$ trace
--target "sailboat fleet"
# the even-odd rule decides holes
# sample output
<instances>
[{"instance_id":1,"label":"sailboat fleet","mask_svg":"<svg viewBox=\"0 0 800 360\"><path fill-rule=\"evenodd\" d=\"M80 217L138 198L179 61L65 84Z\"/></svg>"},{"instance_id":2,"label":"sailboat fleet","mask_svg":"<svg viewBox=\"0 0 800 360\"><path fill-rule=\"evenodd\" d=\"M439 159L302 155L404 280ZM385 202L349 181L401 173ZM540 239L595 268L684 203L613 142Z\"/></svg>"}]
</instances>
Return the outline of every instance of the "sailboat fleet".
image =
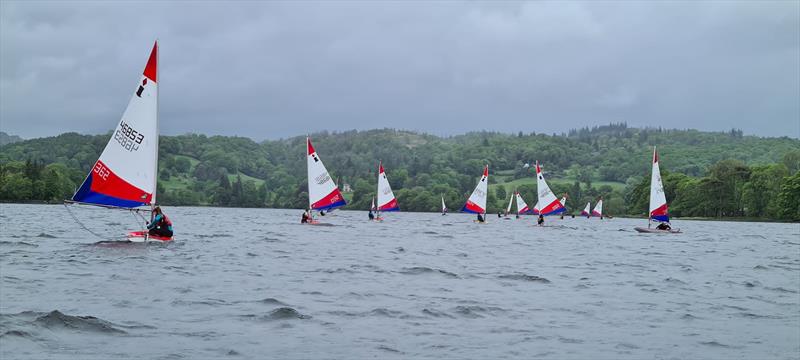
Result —
<instances>
[{"instance_id":1,"label":"sailboat fleet","mask_svg":"<svg viewBox=\"0 0 800 360\"><path fill-rule=\"evenodd\" d=\"M103 208L128 210L146 220L141 214L151 213L151 225L158 221L169 225L168 235L145 230L127 233L128 241L172 241L171 223L156 205L159 127L158 114L158 43L156 41L126 109L115 129L113 135L89 173L70 200L64 200L66 205L89 205ZM319 224L319 219L313 215L323 216L328 212L346 205L346 201L313 145L311 139L306 137L308 206L304 219L304 223ZM565 213L566 195L558 200L549 187L537 160L536 164L537 192L537 203L531 210L517 190L512 193L505 211L506 218L511 212L512 204L516 201L516 215L533 214L544 216ZM658 154L654 147L652 166L648 228L636 227L636 231L646 233L675 233L680 231L669 227L668 207L660 175ZM376 194L371 200L370 215L375 214L374 220L382 220L381 213L399 211L400 207L387 178L383 164L379 161ZM473 191L461 209L462 212L477 214L476 222L485 223L489 175L489 167L487 163ZM591 211L591 203L587 203L582 216L603 218L603 205L601 197ZM441 214L446 215L448 210L443 195L441 201ZM658 223L656 228L651 227L653 222Z\"/></svg>"}]
</instances>

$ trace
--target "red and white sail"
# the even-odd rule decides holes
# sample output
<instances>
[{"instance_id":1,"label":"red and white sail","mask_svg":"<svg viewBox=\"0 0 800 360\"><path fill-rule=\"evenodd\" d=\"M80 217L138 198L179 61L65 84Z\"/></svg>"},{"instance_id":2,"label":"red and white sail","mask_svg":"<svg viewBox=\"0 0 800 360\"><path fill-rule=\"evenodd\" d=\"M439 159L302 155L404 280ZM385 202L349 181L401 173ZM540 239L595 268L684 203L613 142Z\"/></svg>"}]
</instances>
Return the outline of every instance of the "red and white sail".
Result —
<instances>
[{"instance_id":1,"label":"red and white sail","mask_svg":"<svg viewBox=\"0 0 800 360\"><path fill-rule=\"evenodd\" d=\"M654 146L651 180L650 194L649 211L649 217L654 220L661 222L669 222L668 207L663 187L660 171L658 154Z\"/></svg>"},{"instance_id":2,"label":"red and white sail","mask_svg":"<svg viewBox=\"0 0 800 360\"><path fill-rule=\"evenodd\" d=\"M602 198L600 198L592 211L592 216L602 217L603 203L603 202Z\"/></svg>"},{"instance_id":3,"label":"red and white sail","mask_svg":"<svg viewBox=\"0 0 800 360\"><path fill-rule=\"evenodd\" d=\"M309 138L307 136L307 167L309 204L309 208L313 210L327 210L346 205L345 201L337 186L320 159Z\"/></svg>"},{"instance_id":4,"label":"red and white sail","mask_svg":"<svg viewBox=\"0 0 800 360\"><path fill-rule=\"evenodd\" d=\"M587 202L585 209L581 212L581 216L590 216L591 212L590 211L591 209L590 202Z\"/></svg>"},{"instance_id":5,"label":"red and white sail","mask_svg":"<svg viewBox=\"0 0 800 360\"><path fill-rule=\"evenodd\" d=\"M485 214L488 188L488 165L486 165L482 175L476 187L461 210L465 212Z\"/></svg>"},{"instance_id":6,"label":"red and white sail","mask_svg":"<svg viewBox=\"0 0 800 360\"><path fill-rule=\"evenodd\" d=\"M158 46L157 41L153 47L143 72L133 90L133 94L123 115L116 127L110 140L81 186L73 196L71 201L106 206L132 208L156 203L156 193L158 146Z\"/></svg>"},{"instance_id":7,"label":"red and white sail","mask_svg":"<svg viewBox=\"0 0 800 360\"><path fill-rule=\"evenodd\" d=\"M532 213L532 212L528 207L526 203L518 191L515 193L517 209L517 214L523 214Z\"/></svg>"},{"instance_id":8,"label":"red and white sail","mask_svg":"<svg viewBox=\"0 0 800 360\"><path fill-rule=\"evenodd\" d=\"M397 200L392 190L387 178L381 161L379 167L377 194L377 199L378 211L384 212L393 211L399 211Z\"/></svg>"},{"instance_id":9,"label":"red and white sail","mask_svg":"<svg viewBox=\"0 0 800 360\"><path fill-rule=\"evenodd\" d=\"M538 210L541 215L550 215L560 213L566 210L563 206L551 191L544 178L540 167L537 160L536 165L538 198Z\"/></svg>"}]
</instances>

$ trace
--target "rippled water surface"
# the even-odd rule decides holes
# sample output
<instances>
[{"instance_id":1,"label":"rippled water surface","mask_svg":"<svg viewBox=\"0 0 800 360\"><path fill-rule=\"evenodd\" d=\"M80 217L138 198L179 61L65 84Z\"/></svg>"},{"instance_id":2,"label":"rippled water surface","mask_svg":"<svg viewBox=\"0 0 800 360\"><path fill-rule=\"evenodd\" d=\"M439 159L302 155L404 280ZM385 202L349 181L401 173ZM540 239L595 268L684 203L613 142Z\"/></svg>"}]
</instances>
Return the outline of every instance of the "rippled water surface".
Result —
<instances>
[{"instance_id":1,"label":"rippled water surface","mask_svg":"<svg viewBox=\"0 0 800 360\"><path fill-rule=\"evenodd\" d=\"M299 226L299 210L166 208L175 223L176 240L169 244L95 244L99 240L79 227L63 206L2 204L0 218L0 358L122 358L194 359L209 358L613 358L800 358L800 224L784 224L675 221L686 233L678 235L637 234L631 229L644 221L624 219L549 219L545 228L536 227L534 218L505 221L490 217L488 225L473 224L471 216L409 213L388 214L385 223L368 223L365 212L340 211L322 219L336 226ZM136 228L135 218L124 212L78 208L75 212L92 229L114 237Z\"/></svg>"}]
</instances>

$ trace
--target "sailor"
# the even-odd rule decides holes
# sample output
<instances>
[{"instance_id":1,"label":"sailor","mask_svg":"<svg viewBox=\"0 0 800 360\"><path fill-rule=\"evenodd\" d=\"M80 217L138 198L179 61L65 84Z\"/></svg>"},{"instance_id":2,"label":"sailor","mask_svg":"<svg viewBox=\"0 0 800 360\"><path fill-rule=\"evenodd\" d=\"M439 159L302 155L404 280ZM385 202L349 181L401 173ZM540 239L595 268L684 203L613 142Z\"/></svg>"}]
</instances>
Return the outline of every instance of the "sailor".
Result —
<instances>
[{"instance_id":1,"label":"sailor","mask_svg":"<svg viewBox=\"0 0 800 360\"><path fill-rule=\"evenodd\" d=\"M538 218L537 223L539 226L543 226L544 224L544 219L543 215L540 214Z\"/></svg>"},{"instance_id":2,"label":"sailor","mask_svg":"<svg viewBox=\"0 0 800 360\"><path fill-rule=\"evenodd\" d=\"M368 214L369 220L374 220L375 218L375 216L372 210L370 210Z\"/></svg>"},{"instance_id":3,"label":"sailor","mask_svg":"<svg viewBox=\"0 0 800 360\"><path fill-rule=\"evenodd\" d=\"M482 223L486 221L485 220L482 214L478 213L477 216L477 221Z\"/></svg>"},{"instance_id":4,"label":"sailor","mask_svg":"<svg viewBox=\"0 0 800 360\"><path fill-rule=\"evenodd\" d=\"M149 235L152 235L164 237L172 237L173 235L172 223L166 215L162 211L160 207L156 206L152 211L152 218L151 222L147 226Z\"/></svg>"},{"instance_id":5,"label":"sailor","mask_svg":"<svg viewBox=\"0 0 800 360\"><path fill-rule=\"evenodd\" d=\"M661 230L670 230L671 228L671 227L668 223L664 222L661 222L656 228L656 229Z\"/></svg>"},{"instance_id":6,"label":"sailor","mask_svg":"<svg viewBox=\"0 0 800 360\"><path fill-rule=\"evenodd\" d=\"M310 216L308 210L304 210L304 211L301 218L301 224L308 223L310 219Z\"/></svg>"}]
</instances>

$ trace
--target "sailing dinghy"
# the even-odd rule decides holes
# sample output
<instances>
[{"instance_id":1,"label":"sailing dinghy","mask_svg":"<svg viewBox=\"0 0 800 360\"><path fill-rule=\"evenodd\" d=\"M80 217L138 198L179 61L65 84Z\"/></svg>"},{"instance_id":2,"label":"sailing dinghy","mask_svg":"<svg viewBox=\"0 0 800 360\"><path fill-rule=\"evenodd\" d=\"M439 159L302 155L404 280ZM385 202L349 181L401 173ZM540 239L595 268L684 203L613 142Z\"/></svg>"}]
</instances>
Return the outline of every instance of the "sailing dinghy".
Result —
<instances>
[{"instance_id":1,"label":"sailing dinghy","mask_svg":"<svg viewBox=\"0 0 800 360\"><path fill-rule=\"evenodd\" d=\"M90 205L113 209L123 209L131 211L143 218L142 213L151 213L156 203L158 155L158 68L158 42L153 47L145 67L127 107L102 153L81 185L70 200L65 200L65 205L73 204ZM148 235L147 229L129 233L128 241L141 242L150 240L169 241L174 238ZM86 228L95 235L101 236Z\"/></svg>"},{"instance_id":2,"label":"sailing dinghy","mask_svg":"<svg viewBox=\"0 0 800 360\"><path fill-rule=\"evenodd\" d=\"M482 175L476 187L461 210L462 212L466 212L478 214L482 216L485 223L486 206L488 186L488 165L486 165Z\"/></svg>"},{"instance_id":3,"label":"sailing dinghy","mask_svg":"<svg viewBox=\"0 0 800 360\"><path fill-rule=\"evenodd\" d=\"M319 212L322 216L327 211L346 205L344 198L334 181L329 174L313 146L308 136L307 139L307 172L309 203L309 210ZM312 218L309 224L318 224L318 221Z\"/></svg>"},{"instance_id":4,"label":"sailing dinghy","mask_svg":"<svg viewBox=\"0 0 800 360\"><path fill-rule=\"evenodd\" d=\"M447 208L445 204L445 202L443 196L441 198L441 213L443 216L447 214Z\"/></svg>"},{"instance_id":5,"label":"sailing dinghy","mask_svg":"<svg viewBox=\"0 0 800 360\"><path fill-rule=\"evenodd\" d=\"M529 214L533 213L532 212L528 207L526 203L517 190L515 193L517 209L517 215Z\"/></svg>"},{"instance_id":6,"label":"sailing dinghy","mask_svg":"<svg viewBox=\"0 0 800 360\"><path fill-rule=\"evenodd\" d=\"M590 202L587 202L586 207L582 210L580 215L582 216L586 216L587 218L591 216L591 212L590 211L591 209Z\"/></svg>"},{"instance_id":7,"label":"sailing dinghy","mask_svg":"<svg viewBox=\"0 0 800 360\"><path fill-rule=\"evenodd\" d=\"M564 207L551 191L544 178L540 167L537 160L536 165L537 180L538 202L537 206L539 211L539 214L545 216L557 214L565 211Z\"/></svg>"},{"instance_id":8,"label":"sailing dinghy","mask_svg":"<svg viewBox=\"0 0 800 360\"><path fill-rule=\"evenodd\" d=\"M397 200L392 190L387 178L381 161L379 163L379 169L377 191L377 209L376 220L380 221L384 219L380 215L381 212L399 211Z\"/></svg>"},{"instance_id":9,"label":"sailing dinghy","mask_svg":"<svg viewBox=\"0 0 800 360\"><path fill-rule=\"evenodd\" d=\"M654 148L652 164L651 181L649 207L648 228L636 227L634 229L639 232L644 233L680 233L680 229L664 229L650 228L653 221L660 223L669 224L668 206L664 192L660 173L659 158L656 149Z\"/></svg>"},{"instance_id":10,"label":"sailing dinghy","mask_svg":"<svg viewBox=\"0 0 800 360\"><path fill-rule=\"evenodd\" d=\"M598 217L602 220L603 219L603 215L602 211L603 207L603 202L602 198L600 198L592 211L591 215L597 217Z\"/></svg>"},{"instance_id":11,"label":"sailing dinghy","mask_svg":"<svg viewBox=\"0 0 800 360\"><path fill-rule=\"evenodd\" d=\"M509 219L509 215L511 212L512 205L515 197L514 193L512 193L509 198L509 201L507 207L505 211L504 216L505 219Z\"/></svg>"}]
</instances>

